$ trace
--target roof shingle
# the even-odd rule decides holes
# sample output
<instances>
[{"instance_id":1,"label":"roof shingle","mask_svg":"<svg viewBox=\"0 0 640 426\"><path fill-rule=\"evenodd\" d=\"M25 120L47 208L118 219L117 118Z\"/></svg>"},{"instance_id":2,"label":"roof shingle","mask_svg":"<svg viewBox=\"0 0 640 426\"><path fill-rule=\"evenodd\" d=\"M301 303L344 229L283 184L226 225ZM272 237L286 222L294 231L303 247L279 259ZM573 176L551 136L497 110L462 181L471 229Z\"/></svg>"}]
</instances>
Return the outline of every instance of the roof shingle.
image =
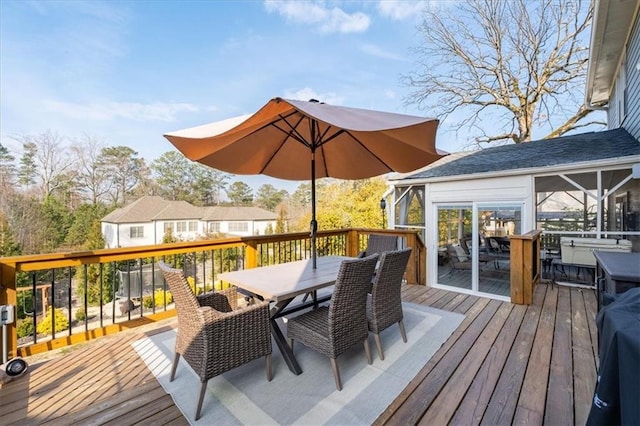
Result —
<instances>
[{"instance_id":1,"label":"roof shingle","mask_svg":"<svg viewBox=\"0 0 640 426\"><path fill-rule=\"evenodd\" d=\"M636 155L640 155L640 142L622 128L611 130L579 134L518 144L513 144L488 148L478 151L458 153L447 156L413 174L404 175L400 179L415 179L454 176L522 169L548 167L574 163L594 161Z\"/></svg>"}]
</instances>

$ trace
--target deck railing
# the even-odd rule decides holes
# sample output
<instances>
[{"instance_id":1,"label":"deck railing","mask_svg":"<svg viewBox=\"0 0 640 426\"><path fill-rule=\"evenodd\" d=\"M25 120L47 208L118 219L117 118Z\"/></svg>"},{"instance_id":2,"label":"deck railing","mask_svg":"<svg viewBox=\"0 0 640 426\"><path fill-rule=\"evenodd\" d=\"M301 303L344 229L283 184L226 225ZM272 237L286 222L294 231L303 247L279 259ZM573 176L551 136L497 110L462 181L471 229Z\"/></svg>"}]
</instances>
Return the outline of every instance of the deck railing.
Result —
<instances>
[{"instance_id":1,"label":"deck railing","mask_svg":"<svg viewBox=\"0 0 640 426\"><path fill-rule=\"evenodd\" d=\"M219 273L311 258L310 238L308 233L285 234L229 238L81 252L58 253L0 258L0 305L13 305L17 314L15 321L7 326L7 352L9 357L30 355L74 344L173 316L175 312L169 292L156 264L160 259L183 269L195 293L207 291L225 285L217 279ZM426 249L417 232L401 230L343 229L317 232L317 256L335 255L356 256L366 245L367 236L375 232L401 236L402 246L414 248L406 273L407 283L426 284Z\"/></svg>"}]
</instances>

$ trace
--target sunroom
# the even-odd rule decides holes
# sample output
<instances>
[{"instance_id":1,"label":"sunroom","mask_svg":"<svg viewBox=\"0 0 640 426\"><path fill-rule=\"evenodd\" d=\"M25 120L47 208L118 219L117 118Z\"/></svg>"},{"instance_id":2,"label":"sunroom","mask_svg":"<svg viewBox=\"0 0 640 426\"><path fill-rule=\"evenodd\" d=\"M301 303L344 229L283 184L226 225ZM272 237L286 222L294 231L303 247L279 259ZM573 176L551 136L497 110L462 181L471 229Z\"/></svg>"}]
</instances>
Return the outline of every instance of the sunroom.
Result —
<instances>
[{"instance_id":1,"label":"sunroom","mask_svg":"<svg viewBox=\"0 0 640 426\"><path fill-rule=\"evenodd\" d=\"M523 144L494 147L478 151L453 154L415 173L389 178L394 209L390 209L390 223L397 229L413 229L421 231L427 250L426 268L428 286L485 296L508 301L510 293L510 270L509 237L537 229L542 230L541 259L556 257L561 260L563 237L575 242L605 239L623 241L627 250L640 251L640 143L622 128L608 131L581 134ZM566 267L557 275L568 283L591 285L593 276L578 268L571 269ZM548 278L555 275L550 263L543 261L543 274Z\"/></svg>"}]
</instances>

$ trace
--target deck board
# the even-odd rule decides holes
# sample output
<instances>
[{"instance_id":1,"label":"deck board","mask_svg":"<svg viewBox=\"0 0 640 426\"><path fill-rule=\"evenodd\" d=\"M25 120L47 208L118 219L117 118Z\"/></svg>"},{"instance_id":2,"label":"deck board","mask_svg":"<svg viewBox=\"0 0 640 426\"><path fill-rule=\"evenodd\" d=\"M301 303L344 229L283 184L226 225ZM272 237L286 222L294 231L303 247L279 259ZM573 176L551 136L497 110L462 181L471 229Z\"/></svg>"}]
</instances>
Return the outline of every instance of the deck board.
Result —
<instances>
[{"instance_id":1,"label":"deck board","mask_svg":"<svg viewBox=\"0 0 640 426\"><path fill-rule=\"evenodd\" d=\"M498 309L473 345L432 404L434 408L428 411L420 420L421 425L448 424L473 381L484 360L491 349L512 308L510 304L502 304Z\"/></svg>"},{"instance_id":2,"label":"deck board","mask_svg":"<svg viewBox=\"0 0 640 426\"><path fill-rule=\"evenodd\" d=\"M571 298L573 342L574 372L574 390L575 422L578 424L585 424L592 400L593 396L593 390L595 386L595 377L588 373L594 370L596 365L587 318L588 314L582 292L571 292Z\"/></svg>"},{"instance_id":3,"label":"deck board","mask_svg":"<svg viewBox=\"0 0 640 426\"><path fill-rule=\"evenodd\" d=\"M551 360L544 421L545 424L569 425L574 424L573 402L573 364L571 351L572 339L571 323L570 290L561 286L558 290L558 299Z\"/></svg>"},{"instance_id":4,"label":"deck board","mask_svg":"<svg viewBox=\"0 0 640 426\"><path fill-rule=\"evenodd\" d=\"M374 424L465 424L584 424L589 410L595 382L597 363L597 330L595 326L596 300L593 290L541 284L536 287L532 306L525 306L415 285L402 286L403 300L465 314L465 318L460 325L381 415ZM175 321L165 320L157 324L139 328L51 354L41 362L29 358L30 370L27 375L0 388L0 423L24 425L65 425L69 424L116 425L148 424L161 425L185 425L187 421L132 348L131 342L175 325Z\"/></svg>"},{"instance_id":5,"label":"deck board","mask_svg":"<svg viewBox=\"0 0 640 426\"><path fill-rule=\"evenodd\" d=\"M541 424L544 418L545 398L548 380L553 339L553 331L554 327L558 292L554 289L547 288L540 317L524 379L513 422L515 424Z\"/></svg>"},{"instance_id":6,"label":"deck board","mask_svg":"<svg viewBox=\"0 0 640 426\"><path fill-rule=\"evenodd\" d=\"M484 359L482 365L464 398L459 405L451 423L456 424L479 424L482 419L487 406L491 398L514 340L522 322L526 309L523 305L513 305L508 317L495 342Z\"/></svg>"}]
</instances>

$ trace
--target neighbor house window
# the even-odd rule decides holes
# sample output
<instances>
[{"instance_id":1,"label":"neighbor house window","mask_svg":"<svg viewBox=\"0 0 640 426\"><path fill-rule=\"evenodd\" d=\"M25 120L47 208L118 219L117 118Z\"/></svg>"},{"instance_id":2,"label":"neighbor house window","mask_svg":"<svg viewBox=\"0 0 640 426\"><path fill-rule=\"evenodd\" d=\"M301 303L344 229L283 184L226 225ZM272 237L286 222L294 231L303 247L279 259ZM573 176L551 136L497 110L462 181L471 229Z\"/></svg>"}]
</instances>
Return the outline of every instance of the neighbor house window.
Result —
<instances>
[{"instance_id":1,"label":"neighbor house window","mask_svg":"<svg viewBox=\"0 0 640 426\"><path fill-rule=\"evenodd\" d=\"M229 232L248 232L248 222L230 222L229 225Z\"/></svg>"},{"instance_id":2,"label":"neighbor house window","mask_svg":"<svg viewBox=\"0 0 640 426\"><path fill-rule=\"evenodd\" d=\"M210 222L208 226L209 226L209 232L214 233L219 233L220 231L220 222Z\"/></svg>"},{"instance_id":3,"label":"neighbor house window","mask_svg":"<svg viewBox=\"0 0 640 426\"><path fill-rule=\"evenodd\" d=\"M176 222L176 232L186 232L187 230L187 222L185 221L178 221L180 222Z\"/></svg>"},{"instance_id":4,"label":"neighbor house window","mask_svg":"<svg viewBox=\"0 0 640 426\"><path fill-rule=\"evenodd\" d=\"M173 229L173 222L165 222L164 225L164 232L165 234L172 231Z\"/></svg>"},{"instance_id":5,"label":"neighbor house window","mask_svg":"<svg viewBox=\"0 0 640 426\"><path fill-rule=\"evenodd\" d=\"M143 238L144 236L144 227L142 226L131 226L130 229L130 238Z\"/></svg>"},{"instance_id":6,"label":"neighbor house window","mask_svg":"<svg viewBox=\"0 0 640 426\"><path fill-rule=\"evenodd\" d=\"M189 226L189 232L197 232L198 228L198 222L196 221L189 221L188 228Z\"/></svg>"}]
</instances>

